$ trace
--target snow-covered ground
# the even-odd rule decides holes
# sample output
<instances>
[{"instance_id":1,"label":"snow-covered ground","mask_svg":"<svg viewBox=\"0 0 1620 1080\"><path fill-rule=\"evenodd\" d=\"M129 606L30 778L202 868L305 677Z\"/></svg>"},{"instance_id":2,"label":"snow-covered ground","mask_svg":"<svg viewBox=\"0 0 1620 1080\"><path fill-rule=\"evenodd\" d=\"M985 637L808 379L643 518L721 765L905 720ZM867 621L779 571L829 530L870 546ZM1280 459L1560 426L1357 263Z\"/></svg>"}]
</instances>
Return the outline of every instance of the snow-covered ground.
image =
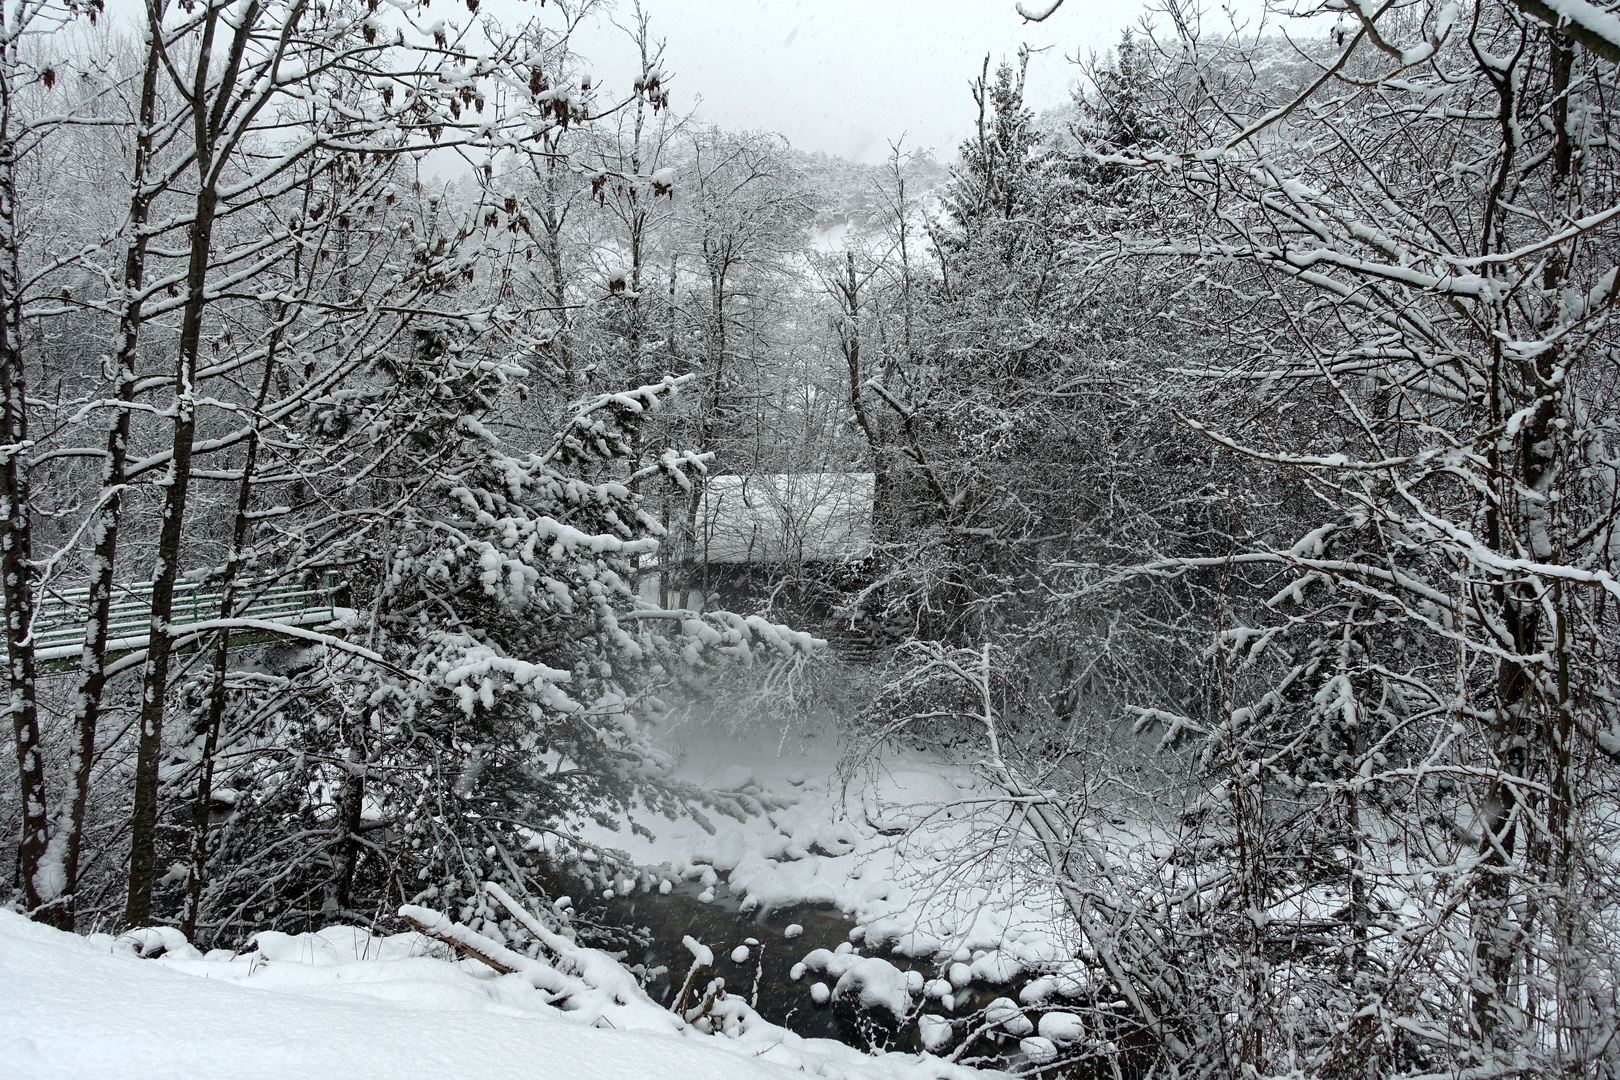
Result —
<instances>
[{"instance_id":1,"label":"snow-covered ground","mask_svg":"<svg viewBox=\"0 0 1620 1080\"><path fill-rule=\"evenodd\" d=\"M604 954L560 945L549 962L507 957L522 969L505 975L470 959L450 959L448 947L416 933L379 937L347 927L300 935L260 934L251 952L199 954L171 933L168 952L151 960L137 957L138 945L150 953L160 937L149 931L143 940L69 936L0 910L0 1075L10 1080L256 1080L369 1080L504 1080L758 1080L804 1074L852 1080L915 1080L982 1075L926 1057L894 1054L874 1058L827 1040L806 1040L762 1022L734 997L721 1024L688 1025L640 994L633 981Z\"/></svg>"},{"instance_id":2,"label":"snow-covered ground","mask_svg":"<svg viewBox=\"0 0 1620 1080\"><path fill-rule=\"evenodd\" d=\"M681 729L682 768L690 779L716 792L734 793L751 811L744 820L715 816L712 835L695 820L641 815L635 823L651 835L591 828L585 834L596 842L626 851L634 861L667 878L698 882L715 895L722 879L745 911L813 905L836 907L857 922L852 937L864 953L888 950L913 958L934 958L959 983L1006 983L1035 972L1055 977L1064 993L1077 996L1086 975L1075 933L1055 891L1031 886L1009 870L1007 858L1019 856L1015 844L980 844L987 830L1005 827L1006 807L992 804L972 769L920 753L896 751L845 780L837 774L841 744L831 724L783 737L768 730L737 730L718 722ZM980 849L1002 855L978 860L965 857Z\"/></svg>"},{"instance_id":3,"label":"snow-covered ground","mask_svg":"<svg viewBox=\"0 0 1620 1080\"><path fill-rule=\"evenodd\" d=\"M414 932L382 937L344 926L309 934L260 933L243 952L199 954L171 931L123 939L67 936L0 910L0 1076L47 1080L107 1077L176 1080L298 1076L302 1080L537 1077L557 1080L673 1077L756 1078L796 1073L869 1080L981 1075L926 1055L892 1053L876 1058L832 1040L803 1038L767 1022L733 994L710 1018L690 1025L647 996L620 964L541 929L526 954L510 953L510 975L457 955L441 942ZM808 1007L848 998L919 1027L921 1044L944 1053L952 1044L953 1000L970 984L1020 983L1025 1013L1008 997L992 1002L1009 1016L991 1019L1035 1062L1081 1040L1047 998L1082 996L1085 975L1056 896L1017 887L1004 861L962 862L987 824L985 794L970 769L919 754L891 754L879 768L840 779L838 734L830 725L791 736L710 724L678 732L686 776L746 808L742 819L711 815L712 833L693 820L643 816L636 823L652 835L599 829L591 839L624 850L645 868L637 889L679 879L697 883L704 897L749 910L823 904L843 911L857 923L845 947L808 949L795 973ZM877 956L891 950L936 967L938 978L899 970ZM520 942L488 941L496 951ZM162 943L162 956L138 958Z\"/></svg>"}]
</instances>

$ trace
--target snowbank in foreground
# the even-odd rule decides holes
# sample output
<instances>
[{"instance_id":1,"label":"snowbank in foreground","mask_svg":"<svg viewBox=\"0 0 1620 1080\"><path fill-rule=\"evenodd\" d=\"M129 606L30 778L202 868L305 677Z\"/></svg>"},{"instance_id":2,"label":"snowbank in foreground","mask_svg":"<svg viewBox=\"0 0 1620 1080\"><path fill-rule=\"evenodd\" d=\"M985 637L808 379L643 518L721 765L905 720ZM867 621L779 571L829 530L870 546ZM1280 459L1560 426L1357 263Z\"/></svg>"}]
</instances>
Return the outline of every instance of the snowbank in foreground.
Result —
<instances>
[{"instance_id":1,"label":"snowbank in foreground","mask_svg":"<svg viewBox=\"0 0 1620 1080\"><path fill-rule=\"evenodd\" d=\"M109 949L110 938L84 939L30 923L12 912L0 913L0 1075L18 1080L216 1080L370 1080L666 1080L751 1080L810 1075L866 1080L968 1074L966 1070L914 1058L865 1059L847 1047L800 1045L790 1059L772 1062L774 1048L715 1037L691 1037L589 1027L594 1017L565 1013L547 1003L548 994L471 962L444 960L404 946L412 934L380 939L346 930L360 951L354 959L329 934L282 936L272 955L145 960Z\"/></svg>"}]
</instances>

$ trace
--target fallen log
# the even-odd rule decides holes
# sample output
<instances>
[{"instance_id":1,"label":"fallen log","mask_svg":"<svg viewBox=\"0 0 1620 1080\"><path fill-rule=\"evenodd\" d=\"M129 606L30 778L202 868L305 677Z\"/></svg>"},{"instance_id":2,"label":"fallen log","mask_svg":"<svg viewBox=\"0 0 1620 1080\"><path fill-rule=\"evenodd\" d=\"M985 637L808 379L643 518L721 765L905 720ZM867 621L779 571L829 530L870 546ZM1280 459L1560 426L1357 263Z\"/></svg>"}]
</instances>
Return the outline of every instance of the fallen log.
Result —
<instances>
[{"instance_id":1,"label":"fallen log","mask_svg":"<svg viewBox=\"0 0 1620 1080\"><path fill-rule=\"evenodd\" d=\"M474 935L439 912L415 905L408 905L400 909L400 917L420 933L450 946L462 955L476 960L504 975L531 967L525 959L478 935Z\"/></svg>"}]
</instances>

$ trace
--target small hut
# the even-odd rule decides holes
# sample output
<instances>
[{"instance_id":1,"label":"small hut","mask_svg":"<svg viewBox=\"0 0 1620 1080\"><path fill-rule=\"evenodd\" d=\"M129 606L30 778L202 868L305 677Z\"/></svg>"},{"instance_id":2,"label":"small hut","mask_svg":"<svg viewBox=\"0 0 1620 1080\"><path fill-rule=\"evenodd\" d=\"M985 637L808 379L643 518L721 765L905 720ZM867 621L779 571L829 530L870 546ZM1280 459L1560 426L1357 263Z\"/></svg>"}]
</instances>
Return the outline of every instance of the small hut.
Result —
<instances>
[{"instance_id":1,"label":"small hut","mask_svg":"<svg viewBox=\"0 0 1620 1080\"><path fill-rule=\"evenodd\" d=\"M708 478L704 494L697 540L702 559L710 565L796 568L815 563L854 563L865 559L871 552L874 487L874 473L727 474Z\"/></svg>"},{"instance_id":2,"label":"small hut","mask_svg":"<svg viewBox=\"0 0 1620 1080\"><path fill-rule=\"evenodd\" d=\"M713 475L707 477L696 517L694 541L690 551L692 587L719 594L723 602L732 606L768 591L785 579L825 581L857 574L872 552L874 473L820 473ZM655 600L659 582L643 580L644 595ZM702 592L690 597L686 606L701 606Z\"/></svg>"}]
</instances>

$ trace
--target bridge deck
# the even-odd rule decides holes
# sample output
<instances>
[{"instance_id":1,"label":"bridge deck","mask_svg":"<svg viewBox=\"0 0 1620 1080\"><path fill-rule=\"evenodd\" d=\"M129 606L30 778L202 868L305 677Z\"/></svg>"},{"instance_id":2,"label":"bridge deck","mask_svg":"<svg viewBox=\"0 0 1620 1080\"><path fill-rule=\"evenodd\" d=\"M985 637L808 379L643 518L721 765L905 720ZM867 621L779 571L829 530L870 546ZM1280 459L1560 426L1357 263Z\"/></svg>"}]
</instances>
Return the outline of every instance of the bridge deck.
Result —
<instances>
[{"instance_id":1,"label":"bridge deck","mask_svg":"<svg viewBox=\"0 0 1620 1080\"><path fill-rule=\"evenodd\" d=\"M237 585L236 596L247 601L235 616L299 627L331 622L339 616L336 597L340 584L335 573L327 572L320 584L288 583L244 583ZM37 599L35 621L36 660L52 664L80 656L84 643L84 631L89 609L89 589L46 589ZM107 653L123 653L146 648L150 635L152 582L114 584L108 633ZM176 627L218 619L223 592L217 583L179 582L175 588L170 624Z\"/></svg>"}]
</instances>

